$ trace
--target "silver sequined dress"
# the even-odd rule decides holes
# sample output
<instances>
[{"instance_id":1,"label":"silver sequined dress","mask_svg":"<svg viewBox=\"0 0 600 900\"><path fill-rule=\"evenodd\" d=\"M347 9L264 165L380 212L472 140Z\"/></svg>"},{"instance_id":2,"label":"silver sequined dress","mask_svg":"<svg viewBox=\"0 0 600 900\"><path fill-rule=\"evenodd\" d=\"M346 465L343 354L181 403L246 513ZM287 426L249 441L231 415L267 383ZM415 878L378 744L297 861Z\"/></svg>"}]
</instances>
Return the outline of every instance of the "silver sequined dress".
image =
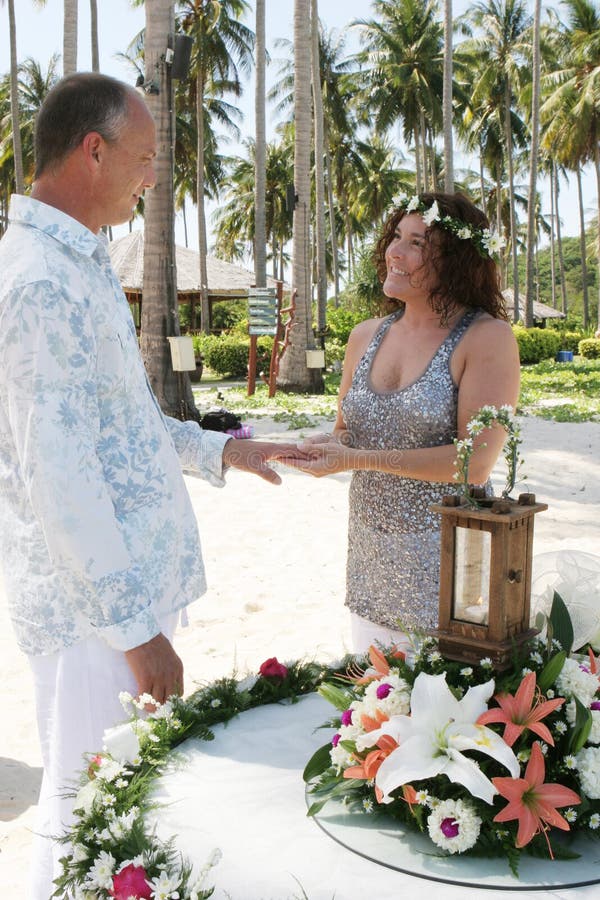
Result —
<instances>
[{"instance_id":1,"label":"silver sequined dress","mask_svg":"<svg viewBox=\"0 0 600 900\"><path fill-rule=\"evenodd\" d=\"M356 614L381 625L407 630L432 628L437 625L439 562L439 518L428 508L452 490L450 484L415 480L377 471L355 471L352 476L349 498L349 526L346 605ZM374 358L388 329L402 314L401 310L383 320L355 371L351 387L342 402L342 413L354 447L374 449L412 449L450 444L456 436L458 390L452 379L449 366L451 354L480 310L469 310L442 343L423 374L411 384L399 390L380 393L371 388L370 374Z\"/></svg>"}]
</instances>

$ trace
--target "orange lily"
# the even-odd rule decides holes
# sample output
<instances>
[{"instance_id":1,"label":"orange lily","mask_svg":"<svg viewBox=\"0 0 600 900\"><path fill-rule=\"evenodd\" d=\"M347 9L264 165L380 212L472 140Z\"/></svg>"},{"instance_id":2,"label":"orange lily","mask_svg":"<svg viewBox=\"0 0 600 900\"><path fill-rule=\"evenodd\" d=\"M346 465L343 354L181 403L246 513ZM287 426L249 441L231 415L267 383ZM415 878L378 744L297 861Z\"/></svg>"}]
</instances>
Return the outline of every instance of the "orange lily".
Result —
<instances>
[{"instance_id":1,"label":"orange lily","mask_svg":"<svg viewBox=\"0 0 600 900\"><path fill-rule=\"evenodd\" d=\"M544 783L545 767L544 757L539 743L535 742L532 746L531 755L523 778L496 777L491 780L498 793L509 801L508 805L494 817L494 822L505 822L517 819L519 824L515 847L519 849L527 845L538 831L546 832L549 825L564 830L570 830L569 823L557 812L557 808L581 803L580 797L572 790L562 785L550 783ZM553 859L552 851L546 834L550 855Z\"/></svg>"},{"instance_id":2,"label":"orange lily","mask_svg":"<svg viewBox=\"0 0 600 900\"><path fill-rule=\"evenodd\" d=\"M376 679L384 677L389 674L390 668L384 655L376 646L370 644L369 651L369 656L371 663L371 667L374 671L367 670L367 672L359 668L349 669L348 679L357 684L367 684ZM406 655L395 647L391 647L391 654L396 658L404 660Z\"/></svg>"},{"instance_id":3,"label":"orange lily","mask_svg":"<svg viewBox=\"0 0 600 900\"><path fill-rule=\"evenodd\" d=\"M588 651L590 662L590 670L592 674L598 674L598 664L600 660L600 657L597 659L594 654L593 648L589 646Z\"/></svg>"},{"instance_id":4,"label":"orange lily","mask_svg":"<svg viewBox=\"0 0 600 900\"><path fill-rule=\"evenodd\" d=\"M343 778L369 780L374 779L379 768L386 757L398 747L397 743L394 739L387 735L382 735L377 742L377 749L370 751L364 759L359 761L358 765L346 768L343 773ZM380 803L384 793L376 786L375 791L377 801Z\"/></svg>"},{"instance_id":5,"label":"orange lily","mask_svg":"<svg viewBox=\"0 0 600 900\"><path fill-rule=\"evenodd\" d=\"M507 694L499 694L494 697L500 708L493 708L483 712L477 719L477 724L482 725L496 722L505 723L503 739L511 747L524 730L529 730L535 733L548 744L554 745L553 738L547 726L541 723L542 719L564 703L564 698L557 698L550 700L542 701L539 689L534 703L534 696L536 692L536 676L534 672L529 672L521 683L515 695Z\"/></svg>"},{"instance_id":6,"label":"orange lily","mask_svg":"<svg viewBox=\"0 0 600 900\"><path fill-rule=\"evenodd\" d=\"M380 709L375 709L375 718L371 717L366 714L362 714L360 718L361 725L365 732L373 731L379 729L384 722L389 720L389 716Z\"/></svg>"}]
</instances>

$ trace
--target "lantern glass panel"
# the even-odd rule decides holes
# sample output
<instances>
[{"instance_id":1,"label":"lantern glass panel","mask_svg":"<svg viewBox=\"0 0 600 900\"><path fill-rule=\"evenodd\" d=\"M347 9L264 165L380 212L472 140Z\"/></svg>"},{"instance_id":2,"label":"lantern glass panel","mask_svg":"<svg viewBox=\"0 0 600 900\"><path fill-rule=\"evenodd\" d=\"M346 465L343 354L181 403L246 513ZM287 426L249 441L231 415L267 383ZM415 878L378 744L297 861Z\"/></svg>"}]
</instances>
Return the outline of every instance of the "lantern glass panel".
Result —
<instances>
[{"instance_id":1,"label":"lantern glass panel","mask_svg":"<svg viewBox=\"0 0 600 900\"><path fill-rule=\"evenodd\" d=\"M488 626L489 616L491 546L491 535L489 531L472 529L458 525L454 530L454 543L453 618L461 621Z\"/></svg>"}]
</instances>

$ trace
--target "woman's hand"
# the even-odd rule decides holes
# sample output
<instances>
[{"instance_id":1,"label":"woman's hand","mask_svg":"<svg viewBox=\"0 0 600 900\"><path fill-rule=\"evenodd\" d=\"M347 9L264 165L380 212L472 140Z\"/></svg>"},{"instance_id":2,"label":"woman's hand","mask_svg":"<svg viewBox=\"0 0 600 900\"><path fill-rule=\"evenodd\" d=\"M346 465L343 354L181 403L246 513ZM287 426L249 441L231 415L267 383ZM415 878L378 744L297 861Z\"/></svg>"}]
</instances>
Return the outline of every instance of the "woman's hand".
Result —
<instances>
[{"instance_id":1,"label":"woman's hand","mask_svg":"<svg viewBox=\"0 0 600 900\"><path fill-rule=\"evenodd\" d=\"M355 468L359 451L345 446L332 435L324 435L328 439L324 442L315 442L314 439L305 441L298 445L298 449L302 455L297 457L279 457L282 463L316 477L335 474Z\"/></svg>"}]
</instances>

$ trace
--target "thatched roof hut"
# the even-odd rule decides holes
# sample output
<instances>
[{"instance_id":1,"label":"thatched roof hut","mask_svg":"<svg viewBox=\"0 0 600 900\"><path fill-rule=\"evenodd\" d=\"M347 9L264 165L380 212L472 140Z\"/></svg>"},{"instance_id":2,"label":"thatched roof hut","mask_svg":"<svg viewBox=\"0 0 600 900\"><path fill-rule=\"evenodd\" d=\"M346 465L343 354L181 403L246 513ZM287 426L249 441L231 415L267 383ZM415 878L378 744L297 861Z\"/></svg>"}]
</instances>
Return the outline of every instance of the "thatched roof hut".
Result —
<instances>
[{"instance_id":1,"label":"thatched roof hut","mask_svg":"<svg viewBox=\"0 0 600 900\"><path fill-rule=\"evenodd\" d=\"M138 325L140 321L143 284L144 234L137 230L109 243L109 252L112 264L129 302L135 307L134 316ZM213 303L223 300L244 299L248 296L248 289L254 285L255 281L254 273L240 266L232 264L212 256L207 256L208 289L211 318ZM200 300L199 253L176 245L177 292L180 305L190 303L192 307L192 321L194 321L194 307ZM277 283L273 278L267 277L267 286L275 288Z\"/></svg>"},{"instance_id":2,"label":"thatched roof hut","mask_svg":"<svg viewBox=\"0 0 600 900\"><path fill-rule=\"evenodd\" d=\"M533 317L535 325L544 325L546 319L565 319L565 314L558 310L540 301L533 301ZM505 299L506 309L510 321L513 321L514 303L514 296L512 288L507 288L502 292ZM519 295L519 320L525 322L525 294L520 292Z\"/></svg>"}]
</instances>

